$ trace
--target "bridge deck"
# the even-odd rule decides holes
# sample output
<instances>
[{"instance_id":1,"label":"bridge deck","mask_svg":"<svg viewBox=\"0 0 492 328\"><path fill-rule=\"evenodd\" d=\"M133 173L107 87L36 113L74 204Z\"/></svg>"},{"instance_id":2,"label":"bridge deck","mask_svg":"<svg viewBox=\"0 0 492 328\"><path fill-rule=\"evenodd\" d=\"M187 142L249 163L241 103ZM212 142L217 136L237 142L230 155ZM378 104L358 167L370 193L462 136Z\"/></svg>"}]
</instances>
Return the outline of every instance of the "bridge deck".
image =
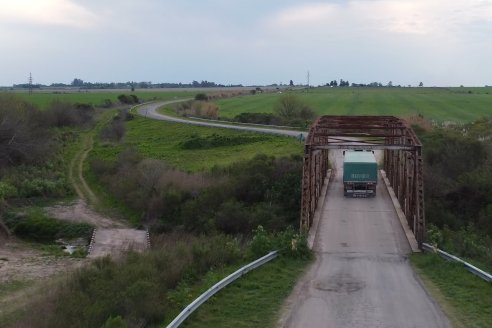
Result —
<instances>
[{"instance_id":1,"label":"bridge deck","mask_svg":"<svg viewBox=\"0 0 492 328\"><path fill-rule=\"evenodd\" d=\"M285 325L291 327L449 327L449 323L439 308L427 294L416 278L408 262L407 256L411 250L384 184L380 177L375 198L347 198L343 197L342 168L343 157L340 151L331 151L335 156L334 182L330 183L314 246L316 261L300 283L297 294L292 296L294 304Z\"/></svg>"}]
</instances>

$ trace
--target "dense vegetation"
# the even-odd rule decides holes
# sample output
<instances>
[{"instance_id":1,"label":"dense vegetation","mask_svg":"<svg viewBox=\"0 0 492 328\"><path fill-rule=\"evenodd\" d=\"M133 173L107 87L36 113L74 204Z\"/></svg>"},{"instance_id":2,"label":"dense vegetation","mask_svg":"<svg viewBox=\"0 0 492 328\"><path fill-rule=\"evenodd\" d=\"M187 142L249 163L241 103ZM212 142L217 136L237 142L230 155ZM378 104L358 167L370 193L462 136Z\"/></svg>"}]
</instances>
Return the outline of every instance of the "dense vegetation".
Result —
<instances>
[{"instance_id":1,"label":"dense vegetation","mask_svg":"<svg viewBox=\"0 0 492 328\"><path fill-rule=\"evenodd\" d=\"M184 173L171 168L161 161L142 158L139 154L132 150L122 152L114 163L97 160L92 161L92 170L112 195L135 211L142 213L143 223L159 231L168 231L181 228L187 231L198 233L217 231L235 234L249 234L253 228L260 224L271 230L279 230L295 224L298 218L300 202L301 157L285 158L276 158L263 155L259 155L252 159L224 168L216 167L209 174Z\"/></svg>"},{"instance_id":2,"label":"dense vegetation","mask_svg":"<svg viewBox=\"0 0 492 328\"><path fill-rule=\"evenodd\" d=\"M428 224L428 239L444 249L469 258L475 258L485 262L492 267L492 148L490 142L492 134L492 121L488 119L482 119L473 123L462 126L443 129L436 129L427 132L419 131L424 147L425 171L425 195L426 217Z\"/></svg>"},{"instance_id":3,"label":"dense vegetation","mask_svg":"<svg viewBox=\"0 0 492 328\"><path fill-rule=\"evenodd\" d=\"M65 160L61 152L78 138L76 129L91 125L93 120L94 108L86 104L71 104L54 100L46 110L41 111L34 106L11 95L0 94L0 153L0 200L4 202L10 199L21 199L37 197L65 197L73 192L65 176Z\"/></svg>"},{"instance_id":4,"label":"dense vegetation","mask_svg":"<svg viewBox=\"0 0 492 328\"><path fill-rule=\"evenodd\" d=\"M0 94L0 154L0 228L8 229L18 237L29 241L45 245L55 245L60 238L67 242L81 237L88 244L93 229L91 225L61 221L50 217L40 209L33 207L33 204L41 204L53 199L62 199L73 196L73 190L67 178L67 159L64 155L70 152L72 145L77 142L80 130L92 126L95 110L91 105L78 103L72 104L56 100L43 110L12 95ZM53 246L57 255L64 255L59 246ZM85 250L76 254L84 256Z\"/></svg>"},{"instance_id":5,"label":"dense vegetation","mask_svg":"<svg viewBox=\"0 0 492 328\"><path fill-rule=\"evenodd\" d=\"M170 322L185 306L202 292L216 282L219 277L199 283L209 270L222 271L221 277L259 255L263 255L273 247L281 250L282 255L289 259L302 259L297 265L287 260L295 270L294 276L301 272L299 264L304 264L309 255L305 241L291 230L272 236L260 229L248 247L241 247L237 239L223 235L194 236L187 234L176 234L162 235L153 240L153 250L144 254L132 253L120 261L114 261L107 257L96 260L91 265L81 269L64 279L63 283L56 286L49 286L50 290L31 303L17 325L35 327L99 327L113 322L116 317L123 327L145 326L150 327L159 326L163 321ZM278 301L275 306L269 305L270 310L268 314L272 316L280 305ZM291 240L297 240L296 248L292 248ZM278 288L284 294L288 289Z\"/></svg>"}]
</instances>

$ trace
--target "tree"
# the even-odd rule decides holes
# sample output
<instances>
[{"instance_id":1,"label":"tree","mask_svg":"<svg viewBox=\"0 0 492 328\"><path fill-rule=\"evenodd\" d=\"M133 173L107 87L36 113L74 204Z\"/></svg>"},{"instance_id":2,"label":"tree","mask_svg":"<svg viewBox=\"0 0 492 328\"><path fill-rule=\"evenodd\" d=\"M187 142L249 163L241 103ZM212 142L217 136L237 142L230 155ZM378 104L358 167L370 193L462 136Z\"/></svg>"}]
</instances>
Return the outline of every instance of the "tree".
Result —
<instances>
[{"instance_id":1,"label":"tree","mask_svg":"<svg viewBox=\"0 0 492 328\"><path fill-rule=\"evenodd\" d=\"M71 85L73 86L80 87L84 85L84 81L80 79L76 78L72 81Z\"/></svg>"},{"instance_id":2,"label":"tree","mask_svg":"<svg viewBox=\"0 0 492 328\"><path fill-rule=\"evenodd\" d=\"M290 80L289 85L291 87L295 86L294 85L293 80Z\"/></svg>"},{"instance_id":3,"label":"tree","mask_svg":"<svg viewBox=\"0 0 492 328\"><path fill-rule=\"evenodd\" d=\"M387 85L389 87L393 87L393 85L392 81L389 81Z\"/></svg>"},{"instance_id":4,"label":"tree","mask_svg":"<svg viewBox=\"0 0 492 328\"><path fill-rule=\"evenodd\" d=\"M274 114L280 118L284 123L289 124L294 123L297 125L300 123L305 125L305 121L314 118L314 112L297 96L293 94L284 94L274 106ZM298 122L303 120L304 122Z\"/></svg>"},{"instance_id":5,"label":"tree","mask_svg":"<svg viewBox=\"0 0 492 328\"><path fill-rule=\"evenodd\" d=\"M51 153L54 143L48 128L48 121L46 113L42 113L31 105L11 95L0 95L0 168L13 165L36 162L44 159L47 155Z\"/></svg>"},{"instance_id":6,"label":"tree","mask_svg":"<svg viewBox=\"0 0 492 328\"><path fill-rule=\"evenodd\" d=\"M420 82L419 85L419 87L423 87L423 82Z\"/></svg>"}]
</instances>

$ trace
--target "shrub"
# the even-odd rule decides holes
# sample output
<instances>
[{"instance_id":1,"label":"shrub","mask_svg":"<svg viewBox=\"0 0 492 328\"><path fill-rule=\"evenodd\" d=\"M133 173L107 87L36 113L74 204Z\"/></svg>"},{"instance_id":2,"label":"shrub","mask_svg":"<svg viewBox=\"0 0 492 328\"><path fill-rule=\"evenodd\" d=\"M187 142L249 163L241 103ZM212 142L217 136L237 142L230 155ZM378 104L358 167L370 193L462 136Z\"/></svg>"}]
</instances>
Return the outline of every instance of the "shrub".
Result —
<instances>
[{"instance_id":1,"label":"shrub","mask_svg":"<svg viewBox=\"0 0 492 328\"><path fill-rule=\"evenodd\" d=\"M298 258L310 258L312 253L309 249L306 236L297 232L291 227L273 234L274 233L269 233L260 225L253 232L253 237L249 245L248 251L249 257L256 259L265 255L272 251L276 250L283 256Z\"/></svg>"},{"instance_id":2,"label":"shrub","mask_svg":"<svg viewBox=\"0 0 492 328\"><path fill-rule=\"evenodd\" d=\"M111 315L106 321L102 327L103 328L126 328L129 326L125 323L127 322L120 316L117 316L113 318Z\"/></svg>"},{"instance_id":3,"label":"shrub","mask_svg":"<svg viewBox=\"0 0 492 328\"><path fill-rule=\"evenodd\" d=\"M131 105L132 104L138 104L140 101L138 97L135 95L133 94L129 95L121 94L116 98L121 102L119 103Z\"/></svg>"},{"instance_id":4,"label":"shrub","mask_svg":"<svg viewBox=\"0 0 492 328\"><path fill-rule=\"evenodd\" d=\"M100 107L107 108L111 108L113 105L113 103L111 99L104 99L101 105L99 105Z\"/></svg>"},{"instance_id":5,"label":"shrub","mask_svg":"<svg viewBox=\"0 0 492 328\"><path fill-rule=\"evenodd\" d=\"M199 93L195 95L195 100L198 101L206 101L208 100L208 96L204 93Z\"/></svg>"},{"instance_id":6,"label":"shrub","mask_svg":"<svg viewBox=\"0 0 492 328\"><path fill-rule=\"evenodd\" d=\"M9 229L14 232L17 236L30 240L41 242L53 242L58 238L70 239L82 237L89 240L91 236L93 228L91 225L83 223L75 223L58 220L48 217L45 213L38 209L33 209L24 214L8 213L4 220Z\"/></svg>"},{"instance_id":7,"label":"shrub","mask_svg":"<svg viewBox=\"0 0 492 328\"><path fill-rule=\"evenodd\" d=\"M232 146L260 142L262 138L255 136L243 135L229 136L225 136L214 134L204 137L197 135L192 135L186 140L181 143L181 148L186 149L208 149L218 147L228 146Z\"/></svg>"},{"instance_id":8,"label":"shrub","mask_svg":"<svg viewBox=\"0 0 492 328\"><path fill-rule=\"evenodd\" d=\"M3 200L17 196L17 189L12 185L7 182L1 181L0 182L0 200Z\"/></svg>"},{"instance_id":9,"label":"shrub","mask_svg":"<svg viewBox=\"0 0 492 328\"><path fill-rule=\"evenodd\" d=\"M277 125L281 124L281 119L271 113L242 113L238 115L237 114L234 118L234 122L235 121L243 123L262 124L267 125Z\"/></svg>"},{"instance_id":10,"label":"shrub","mask_svg":"<svg viewBox=\"0 0 492 328\"><path fill-rule=\"evenodd\" d=\"M49 129L50 125L46 115L32 105L27 103L12 95L0 94L0 168L15 166L22 164L29 164L44 162L54 150L54 140Z\"/></svg>"},{"instance_id":11,"label":"shrub","mask_svg":"<svg viewBox=\"0 0 492 328\"><path fill-rule=\"evenodd\" d=\"M308 122L314 119L315 113L297 96L294 94L288 93L281 96L278 101L274 106L273 110L274 114L282 120L284 124L295 126L306 126Z\"/></svg>"},{"instance_id":12,"label":"shrub","mask_svg":"<svg viewBox=\"0 0 492 328\"><path fill-rule=\"evenodd\" d=\"M58 100L53 100L49 106L45 114L47 116L51 126L59 127L72 126L83 126L88 124L92 122L95 111L94 107L90 104L78 103L74 104Z\"/></svg>"},{"instance_id":13,"label":"shrub","mask_svg":"<svg viewBox=\"0 0 492 328\"><path fill-rule=\"evenodd\" d=\"M267 233L265 229L260 225L253 232L253 237L249 245L249 257L256 259L266 255L268 253L275 250L274 247L274 243L271 236Z\"/></svg>"}]
</instances>

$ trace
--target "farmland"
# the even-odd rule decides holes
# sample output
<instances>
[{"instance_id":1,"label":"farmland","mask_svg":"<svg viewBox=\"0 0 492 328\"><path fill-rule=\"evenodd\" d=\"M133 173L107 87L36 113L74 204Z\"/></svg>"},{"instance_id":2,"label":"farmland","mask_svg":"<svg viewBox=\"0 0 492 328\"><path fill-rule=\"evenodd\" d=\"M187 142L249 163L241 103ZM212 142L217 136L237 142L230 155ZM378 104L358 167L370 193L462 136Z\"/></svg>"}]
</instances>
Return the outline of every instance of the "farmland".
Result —
<instances>
[{"instance_id":1,"label":"farmland","mask_svg":"<svg viewBox=\"0 0 492 328\"><path fill-rule=\"evenodd\" d=\"M459 122L469 122L484 116L492 116L492 87L485 88L318 88L308 91L293 91L319 115L393 115L403 117L421 114L426 118L438 122L450 121ZM273 106L281 94L275 94L261 94L225 99L217 102L220 109L220 116L224 118L232 118L241 113L272 113Z\"/></svg>"},{"instance_id":2,"label":"farmland","mask_svg":"<svg viewBox=\"0 0 492 328\"><path fill-rule=\"evenodd\" d=\"M192 126L174 123L150 120L138 116L133 120L127 123L127 134L125 138L125 145L110 145L102 143L97 143L91 156L113 161L124 147L134 147L146 158L159 159L178 169L193 172L204 171L215 166L225 166L243 160L252 158L257 154L265 154L277 156L302 155L302 143L294 139L269 135L262 135L251 132L242 132L234 130ZM199 144L195 147L186 147L185 145L195 142ZM200 144L200 141L212 141L211 145Z\"/></svg>"},{"instance_id":3,"label":"farmland","mask_svg":"<svg viewBox=\"0 0 492 328\"><path fill-rule=\"evenodd\" d=\"M43 109L48 107L49 104L55 100L73 103L86 103L91 104L97 107L102 106L108 98L112 103L117 104L118 102L117 97L121 94L133 94L138 97L141 101L162 100L193 96L196 92L181 90L168 89L164 91L140 91L130 92L130 90L119 90L105 91L101 90L89 91L82 91L78 92L74 91L64 92L66 91L48 92L35 92L30 95L26 92L16 92L15 94L25 100L38 106Z\"/></svg>"}]
</instances>

